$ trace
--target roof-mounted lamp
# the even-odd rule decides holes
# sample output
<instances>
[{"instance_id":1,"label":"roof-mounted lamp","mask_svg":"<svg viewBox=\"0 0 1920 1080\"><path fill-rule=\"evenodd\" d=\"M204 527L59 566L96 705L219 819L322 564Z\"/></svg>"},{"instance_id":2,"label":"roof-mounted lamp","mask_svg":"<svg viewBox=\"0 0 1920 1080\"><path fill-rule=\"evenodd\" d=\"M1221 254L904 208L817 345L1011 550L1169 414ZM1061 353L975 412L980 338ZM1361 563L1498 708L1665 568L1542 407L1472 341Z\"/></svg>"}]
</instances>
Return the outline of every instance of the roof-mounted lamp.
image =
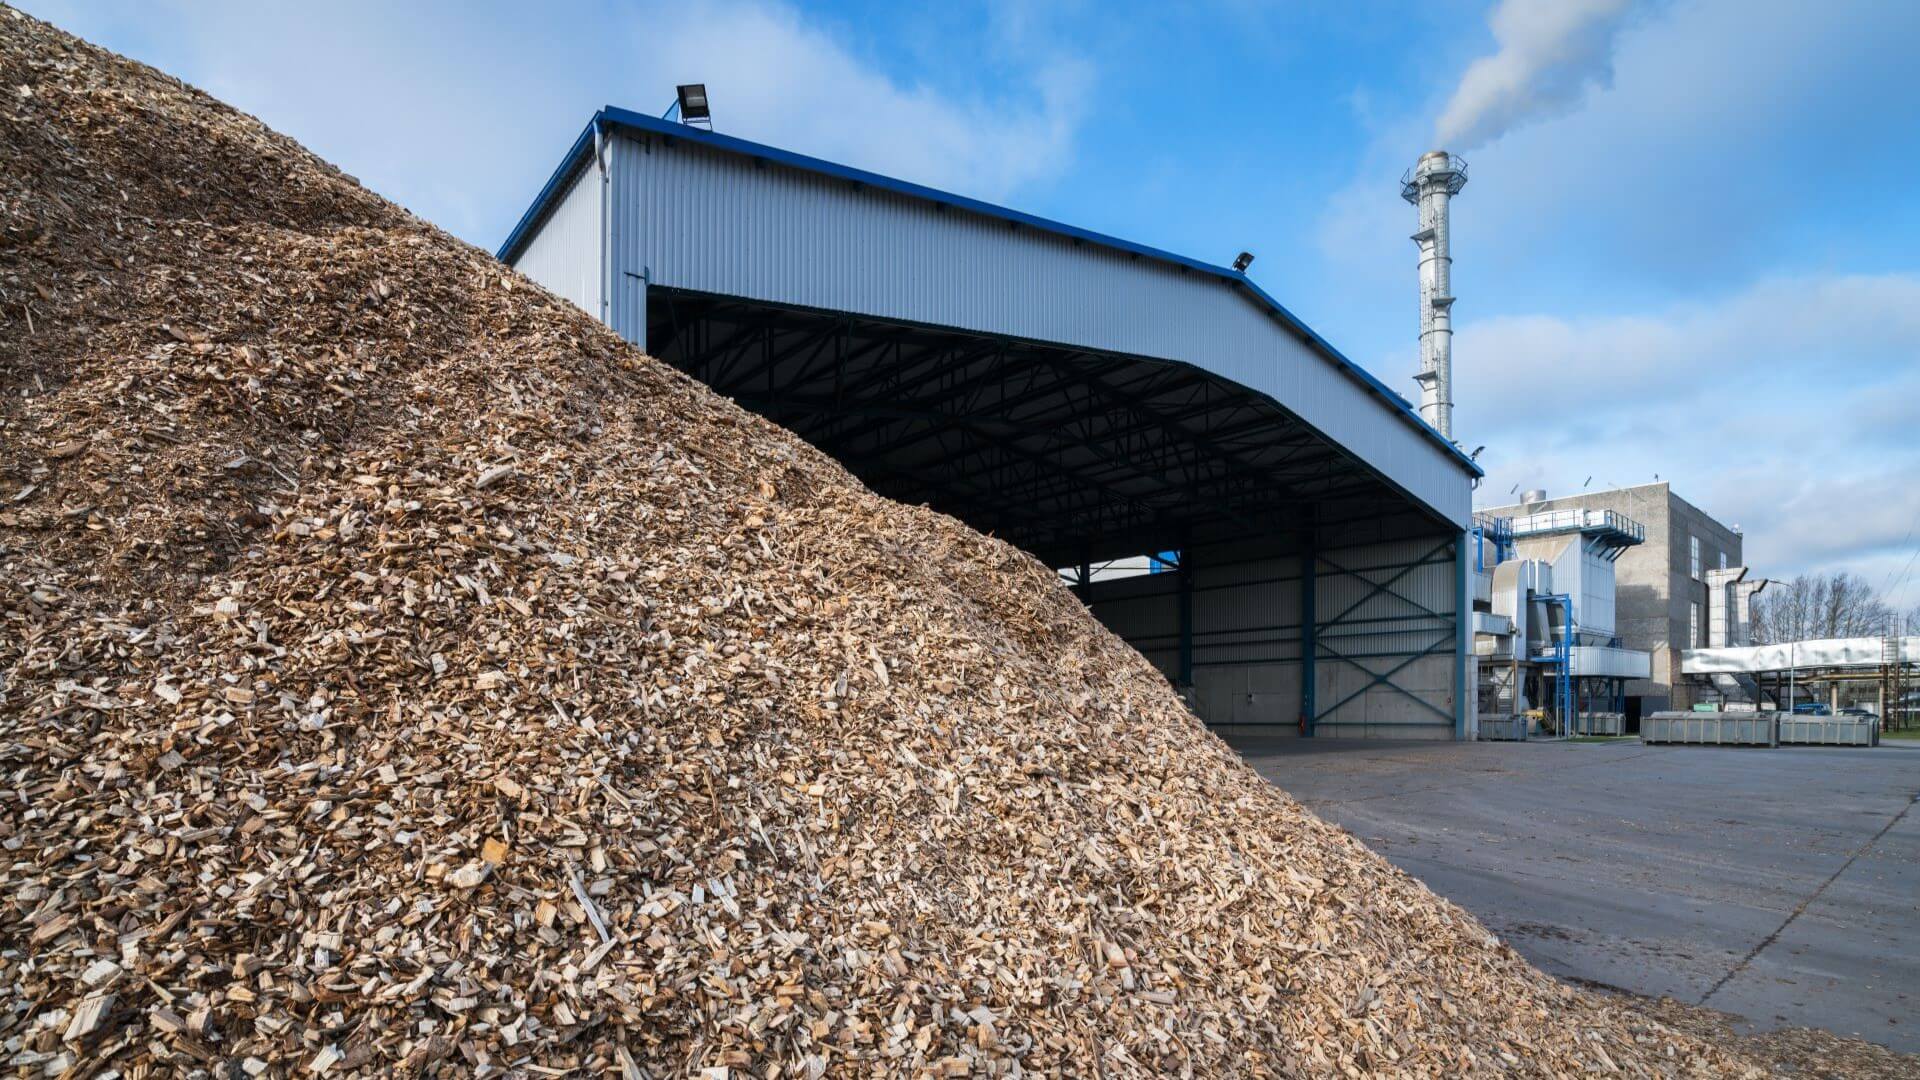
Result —
<instances>
[{"instance_id":1,"label":"roof-mounted lamp","mask_svg":"<svg viewBox=\"0 0 1920 1080\"><path fill-rule=\"evenodd\" d=\"M1237 272L1244 273L1254 260L1255 256L1251 252L1241 251L1234 260L1231 267Z\"/></svg>"},{"instance_id":2,"label":"roof-mounted lamp","mask_svg":"<svg viewBox=\"0 0 1920 1080\"><path fill-rule=\"evenodd\" d=\"M684 124L711 130L712 126L709 100L704 84L685 84L677 86L677 105L680 121Z\"/></svg>"}]
</instances>

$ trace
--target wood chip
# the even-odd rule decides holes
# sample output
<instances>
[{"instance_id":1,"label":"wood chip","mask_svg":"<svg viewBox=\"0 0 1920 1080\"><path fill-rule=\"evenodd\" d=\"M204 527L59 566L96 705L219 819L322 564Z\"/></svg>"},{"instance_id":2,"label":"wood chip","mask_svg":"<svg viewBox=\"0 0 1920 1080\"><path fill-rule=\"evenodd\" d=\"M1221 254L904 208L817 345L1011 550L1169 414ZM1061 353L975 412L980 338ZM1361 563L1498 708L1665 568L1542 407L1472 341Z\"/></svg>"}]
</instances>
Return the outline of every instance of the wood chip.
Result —
<instances>
[{"instance_id":1,"label":"wood chip","mask_svg":"<svg viewBox=\"0 0 1920 1080\"><path fill-rule=\"evenodd\" d=\"M116 999L114 994L93 994L83 999L75 1009L62 1037L65 1042L80 1042L101 1028Z\"/></svg>"},{"instance_id":2,"label":"wood chip","mask_svg":"<svg viewBox=\"0 0 1920 1080\"><path fill-rule=\"evenodd\" d=\"M9 1068L24 1073L602 1076L1431 1075L1488 1074L1758 1075L1757 1061L1534 969L1471 918L1262 780L1196 720L1154 667L1097 623L1051 568L946 516L878 499L819 451L634 349L573 306L374 195L280 135L180 83L0 6L0 69L33 93L5 96L0 178L0 492L28 492L0 510L1 905L18 948L0 949Z\"/></svg>"},{"instance_id":3,"label":"wood chip","mask_svg":"<svg viewBox=\"0 0 1920 1080\"><path fill-rule=\"evenodd\" d=\"M482 471L477 478L474 485L476 489L485 489L500 481L515 475L516 469L511 465L504 464L490 467Z\"/></svg>"}]
</instances>

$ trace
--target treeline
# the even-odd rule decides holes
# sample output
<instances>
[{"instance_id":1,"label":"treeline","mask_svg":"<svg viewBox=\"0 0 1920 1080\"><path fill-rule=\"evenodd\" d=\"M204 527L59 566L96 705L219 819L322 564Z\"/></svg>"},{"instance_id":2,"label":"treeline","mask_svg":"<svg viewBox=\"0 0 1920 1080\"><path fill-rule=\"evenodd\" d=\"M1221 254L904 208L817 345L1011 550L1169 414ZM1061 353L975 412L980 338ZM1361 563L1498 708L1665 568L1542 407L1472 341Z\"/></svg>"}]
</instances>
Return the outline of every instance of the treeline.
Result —
<instances>
[{"instance_id":1,"label":"treeline","mask_svg":"<svg viewBox=\"0 0 1920 1080\"><path fill-rule=\"evenodd\" d=\"M1788 581L1773 580L1755 599L1752 628L1756 642L1766 644L1802 640L1920 633L1920 607L1903 613L1890 605L1868 581L1844 571L1823 575L1802 575Z\"/></svg>"}]
</instances>

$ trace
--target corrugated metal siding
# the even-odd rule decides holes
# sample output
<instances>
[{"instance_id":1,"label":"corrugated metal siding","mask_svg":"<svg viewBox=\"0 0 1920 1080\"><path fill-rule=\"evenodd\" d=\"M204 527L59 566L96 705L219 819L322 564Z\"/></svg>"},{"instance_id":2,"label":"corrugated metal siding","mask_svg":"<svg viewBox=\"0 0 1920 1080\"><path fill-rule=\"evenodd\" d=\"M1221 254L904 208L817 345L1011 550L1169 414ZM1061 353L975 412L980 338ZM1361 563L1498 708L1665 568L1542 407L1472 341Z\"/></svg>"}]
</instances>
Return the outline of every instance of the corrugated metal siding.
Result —
<instances>
[{"instance_id":1,"label":"corrugated metal siding","mask_svg":"<svg viewBox=\"0 0 1920 1080\"><path fill-rule=\"evenodd\" d=\"M1322 648L1316 667L1317 732L1332 737L1378 736L1452 738L1455 684L1461 666L1457 650L1459 636L1455 616L1459 566L1454 548L1436 537L1325 551L1316 576L1316 614L1323 624L1318 635ZM1372 674L1398 668L1386 684L1369 686ZM1437 647L1441 650L1400 666L1407 657ZM1420 698L1444 717L1409 699L1408 694ZM1373 591L1373 585L1392 581L1385 591ZM1351 663L1331 657L1333 651L1353 659ZM1404 569L1425 559L1427 564Z\"/></svg>"},{"instance_id":2,"label":"corrugated metal siding","mask_svg":"<svg viewBox=\"0 0 1920 1080\"><path fill-rule=\"evenodd\" d=\"M1171 575L1149 575L1140 578L1103 582L1096 585L1094 610L1108 628L1128 641L1144 641L1159 635L1171 635L1177 626L1178 610Z\"/></svg>"},{"instance_id":3,"label":"corrugated metal siding","mask_svg":"<svg viewBox=\"0 0 1920 1080\"><path fill-rule=\"evenodd\" d=\"M1270 665L1276 662L1298 663L1301 632L1300 559L1286 558L1196 570L1193 610L1196 672L1222 664ZM1297 700L1289 708L1297 714Z\"/></svg>"},{"instance_id":4,"label":"corrugated metal siding","mask_svg":"<svg viewBox=\"0 0 1920 1080\"><path fill-rule=\"evenodd\" d=\"M1455 620L1459 565L1454 547L1435 537L1323 551L1316 576L1316 614L1321 623L1316 668L1317 733L1331 737L1452 738L1456 685L1462 671ZM1280 733L1293 730L1301 711L1301 558L1285 556L1210 566L1195 560L1193 600L1193 704L1202 719L1212 725L1264 725ZM1178 670L1178 576L1162 574L1096 584L1092 611L1171 678ZM1399 668L1384 685L1368 686L1371 674ZM1389 589L1369 596L1371 585L1396 577ZM1352 664L1333 657L1334 650L1353 659ZM1437 646L1437 652L1401 663Z\"/></svg>"},{"instance_id":5,"label":"corrugated metal siding","mask_svg":"<svg viewBox=\"0 0 1920 1080\"><path fill-rule=\"evenodd\" d=\"M609 277L616 282L636 281L770 302L849 312L1196 364L1269 395L1436 512L1464 527L1470 515L1471 482L1457 463L1342 371L1279 325L1265 309L1216 278L1052 234L882 191L679 142L620 134L612 142L611 234L617 238ZM624 290L617 290L610 322L629 339L636 315Z\"/></svg>"},{"instance_id":6,"label":"corrugated metal siding","mask_svg":"<svg viewBox=\"0 0 1920 1080\"><path fill-rule=\"evenodd\" d=\"M582 170L516 260L513 267L552 292L572 302L597 319L601 317L601 254L603 245L600 177L592 166Z\"/></svg>"}]
</instances>

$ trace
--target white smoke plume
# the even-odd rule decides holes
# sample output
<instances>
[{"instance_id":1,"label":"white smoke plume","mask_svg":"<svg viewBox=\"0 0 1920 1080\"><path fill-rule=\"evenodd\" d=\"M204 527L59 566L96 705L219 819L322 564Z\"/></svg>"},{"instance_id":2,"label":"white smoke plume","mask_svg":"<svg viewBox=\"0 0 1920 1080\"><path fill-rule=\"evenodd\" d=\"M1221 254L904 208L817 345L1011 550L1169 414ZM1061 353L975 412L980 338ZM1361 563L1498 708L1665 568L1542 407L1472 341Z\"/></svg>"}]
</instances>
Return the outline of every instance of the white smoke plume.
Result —
<instances>
[{"instance_id":1,"label":"white smoke plume","mask_svg":"<svg viewBox=\"0 0 1920 1080\"><path fill-rule=\"evenodd\" d=\"M1631 0L1498 0L1487 19L1500 48L1470 64L1436 125L1437 144L1452 150L1471 150L1526 122L1573 106L1590 85L1611 85L1613 42L1631 6Z\"/></svg>"}]
</instances>

